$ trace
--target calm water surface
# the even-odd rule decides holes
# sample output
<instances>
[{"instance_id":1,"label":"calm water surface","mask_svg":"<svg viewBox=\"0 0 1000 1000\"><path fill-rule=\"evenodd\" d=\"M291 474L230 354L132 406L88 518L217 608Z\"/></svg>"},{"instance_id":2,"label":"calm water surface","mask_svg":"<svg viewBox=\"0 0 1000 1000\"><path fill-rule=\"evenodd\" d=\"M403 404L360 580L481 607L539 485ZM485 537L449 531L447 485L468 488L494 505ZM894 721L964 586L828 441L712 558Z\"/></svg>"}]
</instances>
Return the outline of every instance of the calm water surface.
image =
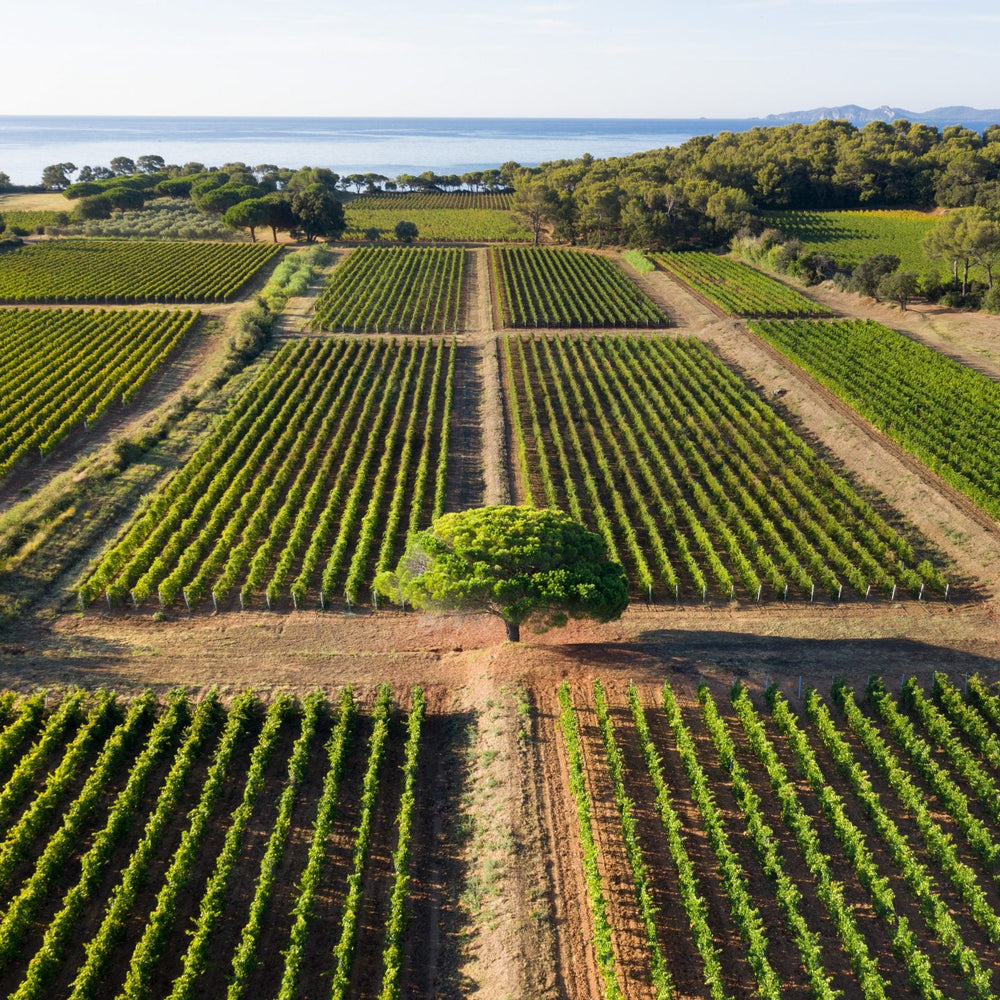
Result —
<instances>
[{"instance_id":1,"label":"calm water surface","mask_svg":"<svg viewBox=\"0 0 1000 1000\"><path fill-rule=\"evenodd\" d=\"M200 162L210 166L238 160L252 165L270 163L288 167L327 166L342 174L373 171L391 177L430 169L440 173L458 173L498 166L509 159L527 165L588 154L601 158L678 145L694 136L746 130L762 122L746 119L578 119L368 118L112 117L0 116L0 168L17 184L38 184L44 166L57 162L106 166L114 156L162 155L168 163Z\"/></svg>"}]
</instances>

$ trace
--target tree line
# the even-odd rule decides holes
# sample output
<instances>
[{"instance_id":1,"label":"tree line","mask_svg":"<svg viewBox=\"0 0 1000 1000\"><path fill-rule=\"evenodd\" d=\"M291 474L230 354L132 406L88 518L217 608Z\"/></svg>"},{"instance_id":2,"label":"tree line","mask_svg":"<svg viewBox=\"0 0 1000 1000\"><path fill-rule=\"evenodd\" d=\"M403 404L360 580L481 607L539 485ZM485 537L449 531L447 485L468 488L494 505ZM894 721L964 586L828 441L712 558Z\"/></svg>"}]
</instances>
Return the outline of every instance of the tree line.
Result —
<instances>
[{"instance_id":1,"label":"tree line","mask_svg":"<svg viewBox=\"0 0 1000 1000\"><path fill-rule=\"evenodd\" d=\"M982 134L958 125L942 129L910 121L873 122L860 129L846 122L825 120L816 123L754 128L742 133L725 132L693 138L681 145L602 160L586 155L574 160L558 160L514 171L515 207L537 233L549 228L555 238L575 242L670 248L723 246L739 230L754 228L758 215L776 210L978 206L994 217L1000 217L1000 125L992 125Z\"/></svg>"}]
</instances>

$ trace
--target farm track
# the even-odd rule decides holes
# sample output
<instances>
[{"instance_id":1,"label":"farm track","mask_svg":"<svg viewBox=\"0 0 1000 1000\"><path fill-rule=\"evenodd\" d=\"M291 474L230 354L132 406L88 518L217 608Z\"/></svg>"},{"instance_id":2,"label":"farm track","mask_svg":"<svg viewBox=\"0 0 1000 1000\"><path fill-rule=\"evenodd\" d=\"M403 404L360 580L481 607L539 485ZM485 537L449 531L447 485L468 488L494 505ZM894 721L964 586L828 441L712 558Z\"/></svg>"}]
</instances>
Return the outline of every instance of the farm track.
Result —
<instances>
[{"instance_id":1,"label":"farm track","mask_svg":"<svg viewBox=\"0 0 1000 1000\"><path fill-rule=\"evenodd\" d=\"M545 856L552 896L549 902L556 939L555 972L557 996L566 1000L596 1000L603 996L593 948L593 928L587 901L576 811L571 799L567 782L568 764L558 725L559 704L552 690L538 691L536 726L532 751L537 754L542 814L546 821Z\"/></svg>"}]
</instances>

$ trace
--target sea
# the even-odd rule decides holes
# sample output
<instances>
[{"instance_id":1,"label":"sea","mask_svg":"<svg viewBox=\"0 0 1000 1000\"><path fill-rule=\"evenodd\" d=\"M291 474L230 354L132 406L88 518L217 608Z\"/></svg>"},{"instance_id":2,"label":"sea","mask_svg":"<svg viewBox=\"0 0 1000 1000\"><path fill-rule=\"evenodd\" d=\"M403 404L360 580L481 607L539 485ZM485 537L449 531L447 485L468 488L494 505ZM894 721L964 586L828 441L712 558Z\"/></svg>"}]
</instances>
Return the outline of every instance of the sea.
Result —
<instances>
[{"instance_id":1,"label":"sea","mask_svg":"<svg viewBox=\"0 0 1000 1000\"><path fill-rule=\"evenodd\" d=\"M457 174L494 167L511 160L526 166L590 154L598 159L678 145L695 136L742 131L766 123L757 119L456 118L266 117L146 117L0 116L0 170L18 185L38 184L45 165L72 162L76 167L106 165L116 156L161 155L168 164L202 163L208 166L239 162L297 168L304 165L328 167L341 174L375 172L390 177L429 170L442 174Z\"/></svg>"}]
</instances>

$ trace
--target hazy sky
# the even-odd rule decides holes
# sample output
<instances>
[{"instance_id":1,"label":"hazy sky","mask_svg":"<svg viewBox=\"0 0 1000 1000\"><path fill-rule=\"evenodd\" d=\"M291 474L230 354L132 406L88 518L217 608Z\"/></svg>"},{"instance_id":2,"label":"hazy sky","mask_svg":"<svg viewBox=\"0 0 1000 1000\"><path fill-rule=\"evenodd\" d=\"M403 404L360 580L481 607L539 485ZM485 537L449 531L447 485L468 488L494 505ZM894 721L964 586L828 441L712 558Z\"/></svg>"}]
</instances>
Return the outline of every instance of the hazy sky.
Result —
<instances>
[{"instance_id":1,"label":"hazy sky","mask_svg":"<svg viewBox=\"0 0 1000 1000\"><path fill-rule=\"evenodd\" d=\"M596 0L476 4L475 0L384 0L376 4L335 0L109 0L51 0L40 7L10 0L3 4L4 80L0 114L141 114L708 117L753 116L834 104L892 105L918 111L946 105L1000 106L1000 72L996 63L1000 5L980 0L951 5L937 0Z\"/></svg>"}]
</instances>

